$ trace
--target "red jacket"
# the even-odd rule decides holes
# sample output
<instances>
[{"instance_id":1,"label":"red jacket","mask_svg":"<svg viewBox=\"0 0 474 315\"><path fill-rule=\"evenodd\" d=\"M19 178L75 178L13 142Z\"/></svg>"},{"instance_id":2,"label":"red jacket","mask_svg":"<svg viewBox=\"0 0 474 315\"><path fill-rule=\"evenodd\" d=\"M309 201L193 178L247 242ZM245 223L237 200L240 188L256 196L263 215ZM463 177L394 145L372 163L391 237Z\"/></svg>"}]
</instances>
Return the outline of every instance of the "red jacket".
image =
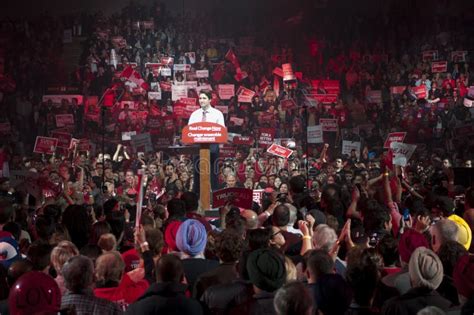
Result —
<instances>
[{"instance_id":1,"label":"red jacket","mask_svg":"<svg viewBox=\"0 0 474 315\"><path fill-rule=\"evenodd\" d=\"M94 296L101 298L114 302L120 305L124 311L128 306L130 304L134 302L148 289L149 285L146 280L141 280L135 283L131 279L126 273L122 279L118 287L104 288L94 288Z\"/></svg>"}]
</instances>

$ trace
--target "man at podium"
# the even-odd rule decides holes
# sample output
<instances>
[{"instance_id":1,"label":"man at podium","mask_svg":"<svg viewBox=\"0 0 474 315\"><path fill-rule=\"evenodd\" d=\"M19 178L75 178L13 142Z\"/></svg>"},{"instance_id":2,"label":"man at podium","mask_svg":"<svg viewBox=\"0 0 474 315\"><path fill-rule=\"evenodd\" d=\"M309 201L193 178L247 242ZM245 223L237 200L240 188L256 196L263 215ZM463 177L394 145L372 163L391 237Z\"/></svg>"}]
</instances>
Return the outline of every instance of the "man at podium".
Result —
<instances>
[{"instance_id":1,"label":"man at podium","mask_svg":"<svg viewBox=\"0 0 474 315\"><path fill-rule=\"evenodd\" d=\"M201 108L194 111L189 118L188 125L191 124L201 122L211 122L216 123L225 127L224 117L221 111L212 107L211 105L212 93L210 90L201 90L199 94L199 103ZM217 161L219 153L219 144L210 144L210 155L211 159L210 163L211 169L210 175L211 179L211 188L213 191L218 189L218 166ZM193 191L199 194L200 188L199 173L199 156L195 156L193 159L194 172Z\"/></svg>"}]
</instances>

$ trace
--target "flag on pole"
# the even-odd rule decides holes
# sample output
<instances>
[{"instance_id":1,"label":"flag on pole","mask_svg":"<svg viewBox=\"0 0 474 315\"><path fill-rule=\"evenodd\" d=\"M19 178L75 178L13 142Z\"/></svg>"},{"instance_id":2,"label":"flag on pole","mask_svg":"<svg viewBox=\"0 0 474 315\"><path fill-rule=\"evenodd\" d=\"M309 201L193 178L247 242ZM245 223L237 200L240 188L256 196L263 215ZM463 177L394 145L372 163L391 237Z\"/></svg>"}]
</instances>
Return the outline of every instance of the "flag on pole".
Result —
<instances>
[{"instance_id":1,"label":"flag on pole","mask_svg":"<svg viewBox=\"0 0 474 315\"><path fill-rule=\"evenodd\" d=\"M236 69L240 69L240 65L236 55L235 54L232 49L229 49L225 56L225 59L229 61L233 64Z\"/></svg>"},{"instance_id":2,"label":"flag on pole","mask_svg":"<svg viewBox=\"0 0 474 315\"><path fill-rule=\"evenodd\" d=\"M128 66L120 73L120 78L127 80L134 83L139 87L147 91L149 90L149 86L141 76L139 72L135 70L130 66Z\"/></svg>"}]
</instances>

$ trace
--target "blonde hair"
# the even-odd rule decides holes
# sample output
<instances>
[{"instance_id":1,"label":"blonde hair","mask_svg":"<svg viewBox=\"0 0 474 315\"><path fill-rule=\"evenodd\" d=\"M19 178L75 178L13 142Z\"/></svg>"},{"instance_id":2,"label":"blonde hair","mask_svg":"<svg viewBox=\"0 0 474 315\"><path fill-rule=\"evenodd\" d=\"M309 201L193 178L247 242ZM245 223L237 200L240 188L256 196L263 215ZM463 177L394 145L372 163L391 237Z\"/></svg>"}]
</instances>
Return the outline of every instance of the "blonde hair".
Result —
<instances>
[{"instance_id":1,"label":"blonde hair","mask_svg":"<svg viewBox=\"0 0 474 315\"><path fill-rule=\"evenodd\" d=\"M291 259L289 257L285 256L285 260L286 278L286 283L297 280L297 269L295 265Z\"/></svg>"},{"instance_id":2,"label":"blonde hair","mask_svg":"<svg viewBox=\"0 0 474 315\"><path fill-rule=\"evenodd\" d=\"M105 233L107 234L102 234L99 239L97 244L103 251L107 252L115 250L117 245L117 241L115 236L111 233Z\"/></svg>"},{"instance_id":3,"label":"blonde hair","mask_svg":"<svg viewBox=\"0 0 474 315\"><path fill-rule=\"evenodd\" d=\"M96 270L96 277L97 281L101 281L105 282L110 281L120 282L125 268L125 264L121 256L118 252L114 251L110 251L103 254L97 258L96 263L95 272Z\"/></svg>"},{"instance_id":4,"label":"blonde hair","mask_svg":"<svg viewBox=\"0 0 474 315\"><path fill-rule=\"evenodd\" d=\"M61 270L64 264L72 257L79 255L79 249L71 242L66 240L62 241L55 247L53 249L50 256L51 264L58 274L61 274Z\"/></svg>"}]
</instances>

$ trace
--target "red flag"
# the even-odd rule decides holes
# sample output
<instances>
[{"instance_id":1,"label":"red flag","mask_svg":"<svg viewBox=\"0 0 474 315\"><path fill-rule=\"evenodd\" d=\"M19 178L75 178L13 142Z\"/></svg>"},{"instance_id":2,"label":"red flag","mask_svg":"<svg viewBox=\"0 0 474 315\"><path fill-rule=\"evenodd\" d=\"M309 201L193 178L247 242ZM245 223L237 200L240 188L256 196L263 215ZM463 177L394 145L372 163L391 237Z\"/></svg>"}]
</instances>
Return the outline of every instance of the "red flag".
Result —
<instances>
[{"instance_id":1,"label":"red flag","mask_svg":"<svg viewBox=\"0 0 474 315\"><path fill-rule=\"evenodd\" d=\"M279 78L275 76L274 79L273 85L273 89L275 92L278 98L280 91L280 83Z\"/></svg>"},{"instance_id":2,"label":"red flag","mask_svg":"<svg viewBox=\"0 0 474 315\"><path fill-rule=\"evenodd\" d=\"M240 69L240 65L238 60L237 57L232 50L233 49L229 49L225 56L225 59L229 61L233 64L236 69Z\"/></svg>"},{"instance_id":3,"label":"red flag","mask_svg":"<svg viewBox=\"0 0 474 315\"><path fill-rule=\"evenodd\" d=\"M138 86L145 90L149 90L149 86L141 76L139 72L135 70L130 66L128 66L128 67L124 69L120 75L120 77L126 80L130 81L134 83Z\"/></svg>"}]
</instances>

